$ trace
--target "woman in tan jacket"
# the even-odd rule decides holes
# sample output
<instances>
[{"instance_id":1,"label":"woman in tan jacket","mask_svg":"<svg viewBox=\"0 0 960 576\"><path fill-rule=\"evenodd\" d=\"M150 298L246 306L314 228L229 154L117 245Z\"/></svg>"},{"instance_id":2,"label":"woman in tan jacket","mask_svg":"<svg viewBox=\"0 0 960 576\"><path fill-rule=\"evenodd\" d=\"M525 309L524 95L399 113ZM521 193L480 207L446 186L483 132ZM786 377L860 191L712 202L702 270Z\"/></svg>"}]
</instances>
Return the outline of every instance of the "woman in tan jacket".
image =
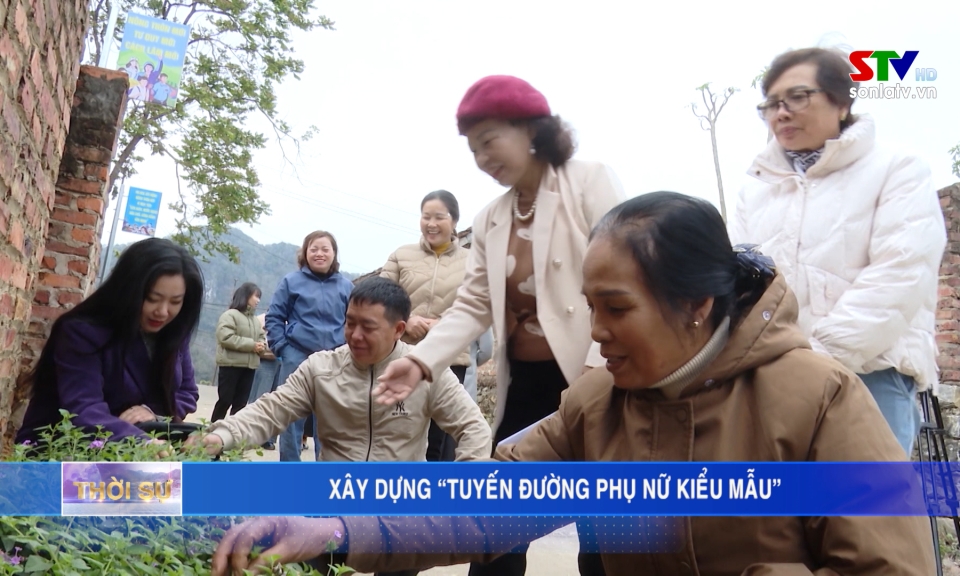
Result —
<instances>
[{"instance_id":1,"label":"woman in tan jacket","mask_svg":"<svg viewBox=\"0 0 960 576\"><path fill-rule=\"evenodd\" d=\"M604 214L626 198L614 172L601 163L571 159L576 149L571 129L552 113L544 96L524 80L506 75L482 78L469 89L460 104L457 115L460 134L465 135L478 167L509 190L485 207L475 219L464 281L452 306L408 356L389 365L376 391L382 404L402 401L419 381L432 378L454 363L467 347L492 326L497 349L497 397L494 426L494 445L558 409L561 393L589 366L602 363L595 346L591 352L589 312L580 289L588 233ZM487 567L472 566L471 575L523 575L525 566L525 547ZM584 565L583 573L600 574Z\"/></svg>"},{"instance_id":2,"label":"woman in tan jacket","mask_svg":"<svg viewBox=\"0 0 960 576\"><path fill-rule=\"evenodd\" d=\"M261 298L261 292L258 286L249 282L243 284L234 292L230 308L220 316L216 329L217 347L216 360L218 371L218 400L213 410L211 421L215 422L225 417L229 409L231 414L235 414L246 405L249 399L256 371L260 364L260 355L266 348L266 337L263 329L254 314Z\"/></svg>"},{"instance_id":3,"label":"woman in tan jacket","mask_svg":"<svg viewBox=\"0 0 960 576\"><path fill-rule=\"evenodd\" d=\"M414 345L422 340L444 312L453 304L457 290L463 282L468 251L459 245L456 229L460 216L459 203L453 194L444 189L428 193L421 202L421 217L420 224L422 235L419 243L401 246L388 259L380 275L401 285L411 298L412 310L402 341ZM427 461L455 461L455 441L431 420L426 457ZM453 362L450 368L463 384L470 363L469 349L465 349Z\"/></svg>"},{"instance_id":4,"label":"woman in tan jacket","mask_svg":"<svg viewBox=\"0 0 960 576\"><path fill-rule=\"evenodd\" d=\"M566 392L558 410L513 444L501 444L495 456L501 461L824 462L893 462L902 459L902 450L862 380L836 360L814 352L798 326L798 301L770 260L746 247L732 248L717 208L703 200L662 191L633 198L611 212L594 231L584 266L583 289L593 311L592 336L600 345L607 364L584 375ZM603 554L603 567L608 575L793 576L927 576L935 571L929 519L922 517L753 517L682 517L673 528L682 542L676 553ZM259 518L229 532L214 555L214 575L245 567L252 541L271 540L260 559L278 553L284 563L320 557L330 540L342 544L348 566L362 573L453 564L491 557L483 554L407 554L416 550L456 550L457 543L482 542L501 551L555 530L565 522L541 523L541 534L496 519L439 518ZM627 518L616 518L608 530L597 530L600 545L623 547ZM649 542L653 535L634 532L634 543Z\"/></svg>"}]
</instances>

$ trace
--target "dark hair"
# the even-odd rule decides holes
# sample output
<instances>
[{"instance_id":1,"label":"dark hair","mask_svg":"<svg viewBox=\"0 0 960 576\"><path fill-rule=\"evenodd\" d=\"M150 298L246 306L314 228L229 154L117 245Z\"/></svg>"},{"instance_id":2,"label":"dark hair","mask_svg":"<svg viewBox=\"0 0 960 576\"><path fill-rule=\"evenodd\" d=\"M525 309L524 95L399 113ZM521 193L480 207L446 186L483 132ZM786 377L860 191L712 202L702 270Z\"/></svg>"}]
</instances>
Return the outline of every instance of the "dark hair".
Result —
<instances>
[{"instance_id":1,"label":"dark hair","mask_svg":"<svg viewBox=\"0 0 960 576\"><path fill-rule=\"evenodd\" d=\"M229 309L234 309L244 313L247 311L249 298L250 299L254 294L262 298L262 293L259 287L253 283L247 282L238 287L233 294L231 303Z\"/></svg>"},{"instance_id":2,"label":"dark hair","mask_svg":"<svg viewBox=\"0 0 960 576\"><path fill-rule=\"evenodd\" d=\"M409 297L406 292L398 283L384 277L372 277L358 283L353 289L348 302L360 304L380 304L384 306L386 318L391 322L408 321L410 316L412 305Z\"/></svg>"},{"instance_id":3,"label":"dark hair","mask_svg":"<svg viewBox=\"0 0 960 576\"><path fill-rule=\"evenodd\" d=\"M140 337L142 310L145 299L160 277L178 275L184 278L186 290L181 310L174 319L157 334L155 351L153 355L150 385L162 388L169 416L176 417L174 397L175 382L174 377L179 351L198 326L204 290L202 273L198 264L186 249L166 239L150 238L135 243L124 250L108 277L90 296L59 317L52 327L50 336L34 369L27 377L34 382L33 395L56 395L55 345L73 345L57 338L65 321L80 320L112 329L112 337L104 347L121 342L125 347Z\"/></svg>"},{"instance_id":4,"label":"dark hair","mask_svg":"<svg viewBox=\"0 0 960 576\"><path fill-rule=\"evenodd\" d=\"M731 327L735 325L745 310L754 304L765 289L768 278L755 275L740 260L732 247L722 218L715 206L705 200L673 192L660 191L646 194L625 201L606 214L591 234L591 241L598 237L611 237L627 247L642 273L645 283L658 301L667 303L676 314L684 314L685 304L699 302L710 297L715 298L710 319L715 328L727 315L731 316Z\"/></svg>"},{"instance_id":5,"label":"dark hair","mask_svg":"<svg viewBox=\"0 0 960 576\"><path fill-rule=\"evenodd\" d=\"M546 162L556 167L560 167L573 157L576 150L576 143L572 128L557 115L524 120L511 121L511 123L518 126L525 124L533 129L534 135L531 145L535 152L534 156L539 160Z\"/></svg>"},{"instance_id":6,"label":"dark hair","mask_svg":"<svg viewBox=\"0 0 960 576\"><path fill-rule=\"evenodd\" d=\"M852 113L854 98L850 96L851 88L859 87L859 83L853 81L849 75L854 71L847 57L839 51L821 48L806 48L783 53L775 58L764 75L761 86L762 93L765 98L773 83L789 69L800 64L811 63L817 66L816 81L830 102L839 107L847 107L848 115L840 124L841 132L857 120Z\"/></svg>"},{"instance_id":7,"label":"dark hair","mask_svg":"<svg viewBox=\"0 0 960 576\"><path fill-rule=\"evenodd\" d=\"M459 222L460 217L459 204L455 196L451 193L445 190L439 190L428 193L421 202L421 210L428 201L435 200L441 201L446 207L451 218L455 223Z\"/></svg>"},{"instance_id":8,"label":"dark hair","mask_svg":"<svg viewBox=\"0 0 960 576\"><path fill-rule=\"evenodd\" d=\"M304 240L301 248L297 254L297 264L301 268L307 265L306 254L311 243L320 238L329 238L334 253L334 258L328 272L331 275L339 271L340 264L339 261L339 252L337 243L335 238L331 233L321 230L317 230L307 235Z\"/></svg>"}]
</instances>

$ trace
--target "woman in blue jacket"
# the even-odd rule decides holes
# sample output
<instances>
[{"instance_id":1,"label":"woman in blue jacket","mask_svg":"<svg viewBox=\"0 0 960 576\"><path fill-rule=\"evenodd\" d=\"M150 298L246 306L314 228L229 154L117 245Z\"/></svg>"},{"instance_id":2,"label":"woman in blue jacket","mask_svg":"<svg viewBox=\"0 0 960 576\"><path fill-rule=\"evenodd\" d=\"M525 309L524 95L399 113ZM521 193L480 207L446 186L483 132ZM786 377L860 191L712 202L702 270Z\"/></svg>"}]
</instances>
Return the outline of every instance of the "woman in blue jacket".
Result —
<instances>
[{"instance_id":1,"label":"woman in blue jacket","mask_svg":"<svg viewBox=\"0 0 960 576\"><path fill-rule=\"evenodd\" d=\"M307 235L298 254L299 270L288 275L281 280L272 298L266 318L268 346L281 361L279 381L281 387L290 375L313 353L336 348L345 344L344 329L346 311L353 284L339 273L338 250L336 240L330 232L316 231ZM291 424L280 437L280 461L300 461L301 440L306 419ZM319 456L320 445L313 427L315 458Z\"/></svg>"},{"instance_id":2,"label":"woman in blue jacket","mask_svg":"<svg viewBox=\"0 0 960 576\"><path fill-rule=\"evenodd\" d=\"M108 278L95 292L56 321L34 369L25 376L32 382L32 396L16 440L37 442L44 427L57 424L61 420L60 409L76 415L72 423L92 433L101 425L112 441L131 436L148 437L136 425L163 416L179 422L196 410L199 396L189 350L190 337L198 325L203 295L203 280L199 266L185 249L167 240L152 238L133 244L124 251Z\"/></svg>"}]
</instances>

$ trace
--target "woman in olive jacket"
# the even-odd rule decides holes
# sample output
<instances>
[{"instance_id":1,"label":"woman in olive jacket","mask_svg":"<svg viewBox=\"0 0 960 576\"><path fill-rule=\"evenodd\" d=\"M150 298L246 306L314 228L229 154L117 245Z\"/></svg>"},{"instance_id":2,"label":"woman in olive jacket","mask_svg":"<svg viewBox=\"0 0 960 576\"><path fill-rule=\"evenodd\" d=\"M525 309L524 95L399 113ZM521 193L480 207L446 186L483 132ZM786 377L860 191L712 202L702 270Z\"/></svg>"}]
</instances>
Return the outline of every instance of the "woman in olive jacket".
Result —
<instances>
[{"instance_id":1,"label":"woman in olive jacket","mask_svg":"<svg viewBox=\"0 0 960 576\"><path fill-rule=\"evenodd\" d=\"M254 283L244 283L234 293L230 308L220 316L216 330L217 346L216 362L218 367L218 399L210 420L214 422L225 417L228 410L234 415L247 404L257 369L260 363L260 355L266 348L266 339L264 331L254 314L261 297L261 291Z\"/></svg>"}]
</instances>

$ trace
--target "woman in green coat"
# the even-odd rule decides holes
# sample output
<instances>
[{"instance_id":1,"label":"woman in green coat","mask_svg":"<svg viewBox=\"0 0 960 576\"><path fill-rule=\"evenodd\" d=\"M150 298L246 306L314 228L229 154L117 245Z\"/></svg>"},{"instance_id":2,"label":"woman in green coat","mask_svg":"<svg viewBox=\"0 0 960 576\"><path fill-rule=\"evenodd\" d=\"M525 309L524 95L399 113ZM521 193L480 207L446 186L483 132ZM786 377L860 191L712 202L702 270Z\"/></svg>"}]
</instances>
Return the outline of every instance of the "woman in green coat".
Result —
<instances>
[{"instance_id":1,"label":"woman in green coat","mask_svg":"<svg viewBox=\"0 0 960 576\"><path fill-rule=\"evenodd\" d=\"M261 291L254 283L244 283L234 293L230 307L219 319L216 331L217 345L216 361L218 368L218 400L214 408L211 421L215 422L225 417L229 408L231 414L235 414L247 404L257 368L260 363L260 354L266 350L266 337L263 329L254 314L261 298Z\"/></svg>"}]
</instances>

